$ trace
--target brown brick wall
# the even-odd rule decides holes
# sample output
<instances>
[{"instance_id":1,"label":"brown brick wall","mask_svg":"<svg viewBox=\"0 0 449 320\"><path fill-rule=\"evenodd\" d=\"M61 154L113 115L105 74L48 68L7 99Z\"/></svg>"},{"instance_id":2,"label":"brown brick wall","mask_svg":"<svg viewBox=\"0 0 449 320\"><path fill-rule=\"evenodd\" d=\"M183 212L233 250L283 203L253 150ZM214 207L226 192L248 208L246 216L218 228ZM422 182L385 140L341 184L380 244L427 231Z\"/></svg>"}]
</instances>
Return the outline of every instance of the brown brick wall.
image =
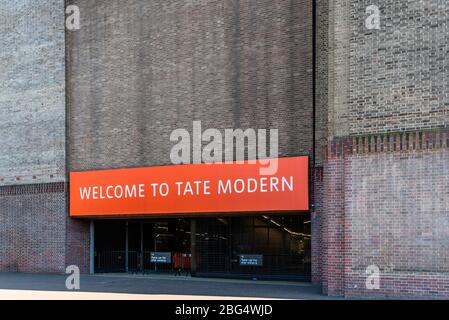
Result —
<instances>
[{"instance_id":1,"label":"brown brick wall","mask_svg":"<svg viewBox=\"0 0 449 320\"><path fill-rule=\"evenodd\" d=\"M329 106L328 117L328 134L330 138L351 135L371 134L402 131L415 131L449 127L448 93L449 83L446 75L449 62L446 23L448 17L447 4L439 0L419 1L392 1L382 0L374 2L369 0L328 0L329 15L328 66L328 84L321 84L328 87ZM369 5L376 5L380 8L381 30L370 30L365 27L366 9Z\"/></svg>"},{"instance_id":2,"label":"brown brick wall","mask_svg":"<svg viewBox=\"0 0 449 320\"><path fill-rule=\"evenodd\" d=\"M314 171L314 182L313 201L314 207L311 213L311 232L312 236L311 240L312 280L313 284L320 285L322 280L323 248L322 225L322 219L324 215L324 200L323 167L316 167Z\"/></svg>"},{"instance_id":3,"label":"brown brick wall","mask_svg":"<svg viewBox=\"0 0 449 320\"><path fill-rule=\"evenodd\" d=\"M88 258L89 234L84 222L74 221L68 217L67 208L67 189L65 183L56 183L54 184L44 184L0 187L0 272L8 271L21 272L48 272L63 273L67 265L72 264L78 265L82 272L88 272Z\"/></svg>"},{"instance_id":4,"label":"brown brick wall","mask_svg":"<svg viewBox=\"0 0 449 320\"><path fill-rule=\"evenodd\" d=\"M82 273L90 273L90 258L89 254L90 238L90 221L82 220L76 220L71 218L67 218L66 225L66 231L67 235L66 240L66 255L65 260L66 266L73 265L77 265Z\"/></svg>"},{"instance_id":5,"label":"brown brick wall","mask_svg":"<svg viewBox=\"0 0 449 320\"><path fill-rule=\"evenodd\" d=\"M328 83L322 82L318 83L318 87L323 86L328 87L328 114L327 135L329 138L336 137L343 137L348 135L350 124L352 119L349 119L349 107L350 85L349 79L350 75L350 40L351 36L350 31L351 22L350 15L350 8L351 0L328 0L328 7L329 12L328 49L329 53L328 60Z\"/></svg>"},{"instance_id":6,"label":"brown brick wall","mask_svg":"<svg viewBox=\"0 0 449 320\"><path fill-rule=\"evenodd\" d=\"M0 187L0 271L33 272L65 272L65 245L66 197L64 183L52 184Z\"/></svg>"},{"instance_id":7,"label":"brown brick wall","mask_svg":"<svg viewBox=\"0 0 449 320\"><path fill-rule=\"evenodd\" d=\"M449 293L449 236L449 203L447 195L449 194L449 131L435 131L404 134L394 134L366 137L339 139L328 148L324 173L325 199L325 211L321 219L322 224L323 252L322 277L323 291L331 295L393 297L447 297ZM367 277L364 270L371 265L376 265L380 270L380 290L367 290L365 284Z\"/></svg>"},{"instance_id":8,"label":"brown brick wall","mask_svg":"<svg viewBox=\"0 0 449 320\"><path fill-rule=\"evenodd\" d=\"M387 271L381 271L380 286L380 290L367 290L365 285L366 275L363 270L353 270L347 274L345 293L346 297L357 297L392 298L404 297L414 299L412 298L446 299L449 295L449 275L446 273L437 272L395 271L391 272Z\"/></svg>"},{"instance_id":9,"label":"brown brick wall","mask_svg":"<svg viewBox=\"0 0 449 320\"><path fill-rule=\"evenodd\" d=\"M201 119L204 128L279 128L279 148L281 156L312 154L313 119L312 100L312 8L310 0L257 0L223 0L172 1L122 0L102 1L68 1L79 5L82 13L81 30L67 33L69 135L70 150L69 161L71 171L81 170L170 164L170 151L173 143L168 140L173 129L185 128L191 131L192 121Z\"/></svg>"},{"instance_id":10,"label":"brown brick wall","mask_svg":"<svg viewBox=\"0 0 449 320\"><path fill-rule=\"evenodd\" d=\"M350 133L355 134L419 130L435 128L444 128L449 126L449 79L447 75L449 64L449 50L447 21L449 17L449 5L447 1L436 0L418 1L400 0L396 1L380 0L374 2L369 0L351 1L351 26L350 57L351 64L350 79L349 115L351 120ZM369 30L365 27L366 7L372 4L377 5L381 12L381 26L379 30Z\"/></svg>"},{"instance_id":11,"label":"brown brick wall","mask_svg":"<svg viewBox=\"0 0 449 320\"><path fill-rule=\"evenodd\" d=\"M419 1L407 1L329 0L328 116L328 143L325 155L323 183L325 208L321 220L322 240L322 280L324 292L333 295L360 296L441 296L448 297L447 242L447 217L449 210L447 203L448 174L447 167L449 113L447 99L448 84L447 71L447 4L439 0ZM365 290L365 269L370 263L381 267L381 290ZM366 7L374 4L380 7L381 30L365 29ZM344 152L340 144L351 146Z\"/></svg>"},{"instance_id":12,"label":"brown brick wall","mask_svg":"<svg viewBox=\"0 0 449 320\"><path fill-rule=\"evenodd\" d=\"M324 160L322 151L325 147L327 143L328 133L328 129L329 91L329 72L329 51L330 47L329 38L329 0L317 0L316 3L316 77L316 83L315 87L316 93L315 131L316 155L315 153L316 160L315 162L317 166L322 166Z\"/></svg>"},{"instance_id":13,"label":"brown brick wall","mask_svg":"<svg viewBox=\"0 0 449 320\"><path fill-rule=\"evenodd\" d=\"M335 141L329 148L328 152L325 153L326 157L323 174L323 209L323 213L321 219L322 257L321 261L322 279L322 285L323 293L331 295L342 295L343 293L345 260L346 256L346 251L344 239L345 235L345 196L346 156L352 149L352 145L351 140L345 139L340 139Z\"/></svg>"},{"instance_id":14,"label":"brown brick wall","mask_svg":"<svg viewBox=\"0 0 449 320\"><path fill-rule=\"evenodd\" d=\"M346 287L346 295L360 294L365 286L354 288L353 279L362 276L368 265L377 265L381 271L381 290L375 294L430 295L449 295L449 182L449 149L438 148L418 151L413 150L398 152L352 156L348 160L347 190L345 215L350 224L345 232L349 255L348 264L349 274Z\"/></svg>"}]
</instances>

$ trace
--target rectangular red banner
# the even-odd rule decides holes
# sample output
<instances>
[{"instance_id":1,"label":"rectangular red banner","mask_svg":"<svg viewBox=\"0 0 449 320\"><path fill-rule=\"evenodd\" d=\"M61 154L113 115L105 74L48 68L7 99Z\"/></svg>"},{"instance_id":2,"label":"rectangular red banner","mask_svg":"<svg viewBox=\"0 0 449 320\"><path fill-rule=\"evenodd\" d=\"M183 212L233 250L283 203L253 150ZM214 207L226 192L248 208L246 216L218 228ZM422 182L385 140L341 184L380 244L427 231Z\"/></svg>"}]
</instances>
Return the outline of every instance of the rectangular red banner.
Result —
<instances>
[{"instance_id":1,"label":"rectangular red banner","mask_svg":"<svg viewBox=\"0 0 449 320\"><path fill-rule=\"evenodd\" d=\"M258 161L251 161L214 164L198 164L92 171L70 173L70 213L71 217L131 215L171 215L182 214L246 212L305 211L309 210L309 194L308 157L291 157L270 160L277 161L277 171L270 175L261 175L260 170L267 167Z\"/></svg>"}]
</instances>

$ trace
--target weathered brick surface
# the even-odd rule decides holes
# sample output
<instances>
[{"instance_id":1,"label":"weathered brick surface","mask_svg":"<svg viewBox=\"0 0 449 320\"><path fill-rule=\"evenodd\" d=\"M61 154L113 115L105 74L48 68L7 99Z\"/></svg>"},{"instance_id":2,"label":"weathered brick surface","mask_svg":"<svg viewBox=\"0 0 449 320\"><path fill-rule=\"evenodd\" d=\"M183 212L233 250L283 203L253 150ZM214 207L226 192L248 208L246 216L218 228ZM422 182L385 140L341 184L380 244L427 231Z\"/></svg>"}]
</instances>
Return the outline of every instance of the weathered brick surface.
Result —
<instances>
[{"instance_id":1,"label":"weathered brick surface","mask_svg":"<svg viewBox=\"0 0 449 320\"><path fill-rule=\"evenodd\" d=\"M381 290L373 294L432 295L449 295L449 165L449 149L432 149L422 151L408 151L376 154L356 155L349 158L348 162L346 206L345 215L350 224L345 232L349 256L348 261L350 272L347 280L346 295L358 294L365 286L354 288L353 277L363 275L368 265L377 265L383 272L381 276ZM421 287L421 282L429 284Z\"/></svg>"},{"instance_id":2,"label":"weathered brick surface","mask_svg":"<svg viewBox=\"0 0 449 320\"><path fill-rule=\"evenodd\" d=\"M449 4L446 0L408 1L396 1L382 0L374 2L369 0L351 1L350 87L349 113L351 121L350 134L385 132L403 130L419 130L449 126L449 77L447 76L449 67L449 29L447 23L449 16ZM366 7L372 4L378 5L381 11L381 30L369 30L365 28Z\"/></svg>"},{"instance_id":3,"label":"weathered brick surface","mask_svg":"<svg viewBox=\"0 0 449 320\"><path fill-rule=\"evenodd\" d=\"M23 185L0 187L0 272L6 271L27 272L64 272L67 265L76 265L85 273L89 271L89 222L73 220L67 214L67 188L65 183L53 183L51 184Z\"/></svg>"},{"instance_id":4,"label":"weathered brick surface","mask_svg":"<svg viewBox=\"0 0 449 320\"><path fill-rule=\"evenodd\" d=\"M329 53L328 64L328 83L322 81L318 83L318 87L328 87L328 123L327 127L328 133L328 138L346 136L349 132L349 128L351 121L349 118L349 95L350 85L349 81L350 71L350 11L350 6L351 0L328 0L329 19L328 48Z\"/></svg>"},{"instance_id":5,"label":"weathered brick surface","mask_svg":"<svg viewBox=\"0 0 449 320\"><path fill-rule=\"evenodd\" d=\"M66 230L66 249L65 260L66 266L75 265L79 267L82 273L88 273L90 270L90 262L89 249L90 243L89 230L89 226L90 222L85 220L78 220L67 217L65 226Z\"/></svg>"},{"instance_id":6,"label":"weathered brick surface","mask_svg":"<svg viewBox=\"0 0 449 320\"><path fill-rule=\"evenodd\" d=\"M325 211L321 219L323 246L322 275L323 291L331 295L395 297L447 297L449 293L449 257L448 253L449 211L449 131L394 134L354 138L343 138L329 146L324 172L325 200ZM366 268L371 265L376 265L380 270L380 290L367 290L365 283L367 277Z\"/></svg>"},{"instance_id":7,"label":"weathered brick surface","mask_svg":"<svg viewBox=\"0 0 449 320\"><path fill-rule=\"evenodd\" d=\"M64 272L67 251L85 246L85 241L79 242L74 239L66 246L66 236L72 240L72 234L66 234L72 224L67 215L67 195L64 181L66 173L65 158L66 139L65 94L65 59L64 0L39 1L25 0L12 1L0 0L0 144L1 148L0 161L0 271L41 272ZM79 249L70 259L76 264L80 264L80 258L86 251Z\"/></svg>"},{"instance_id":8,"label":"weathered brick surface","mask_svg":"<svg viewBox=\"0 0 449 320\"><path fill-rule=\"evenodd\" d=\"M447 38L449 32L447 26L448 14L446 1L440 0L418 1L395 1L383 0L374 2L367 0L330 0L329 5L329 68L328 72L329 108L329 137L334 137L389 132L442 128L449 126L449 105L448 100L449 80L447 76L449 61L448 54L449 46ZM380 7L381 13L381 30L369 30L365 27L366 7L374 4Z\"/></svg>"},{"instance_id":9,"label":"weathered brick surface","mask_svg":"<svg viewBox=\"0 0 449 320\"><path fill-rule=\"evenodd\" d=\"M101 1L68 1L80 6L82 19L80 31L67 33L68 52L68 101L70 132L70 170L81 170L170 164L170 150L173 145L169 140L170 133L176 128L185 128L191 131L192 121L201 119L204 128L279 128L280 156L312 154L312 36L311 1L305 0L273 1L223 0L172 1L121 0Z\"/></svg>"},{"instance_id":10,"label":"weathered brick surface","mask_svg":"<svg viewBox=\"0 0 449 320\"><path fill-rule=\"evenodd\" d=\"M313 199L314 207L311 213L311 230L312 236L311 240L312 278L312 284L321 285L322 280L323 254L323 234L322 229L323 223L322 219L324 216L324 194L323 167L317 167L314 171L314 184Z\"/></svg>"},{"instance_id":11,"label":"weathered brick surface","mask_svg":"<svg viewBox=\"0 0 449 320\"><path fill-rule=\"evenodd\" d=\"M316 81L315 88L316 92L315 131L315 139L316 147L315 162L317 166L322 166L324 160L322 151L326 145L328 136L329 90L329 56L330 52L329 33L329 0L316 0L316 45Z\"/></svg>"},{"instance_id":12,"label":"weathered brick surface","mask_svg":"<svg viewBox=\"0 0 449 320\"><path fill-rule=\"evenodd\" d=\"M330 295L343 295L345 258L347 254L344 241L345 233L345 192L346 156L352 149L352 144L350 140L346 139L341 139L333 142L326 154L326 160L323 172L323 208L321 220L321 232L322 246L321 250L322 258L321 257L322 285L323 293Z\"/></svg>"},{"instance_id":13,"label":"weathered brick surface","mask_svg":"<svg viewBox=\"0 0 449 320\"><path fill-rule=\"evenodd\" d=\"M39 1L29 0L0 0L0 135L1 139L0 170L0 185L31 184L65 181L65 61L64 38L64 0Z\"/></svg>"},{"instance_id":14,"label":"weathered brick surface","mask_svg":"<svg viewBox=\"0 0 449 320\"><path fill-rule=\"evenodd\" d=\"M447 30L448 6L446 1L361 1L329 0L329 140L325 157L323 182L325 207L320 226L323 240L322 277L323 291L331 295L395 297L412 296L449 297L447 241L448 201L448 134L449 119L447 95L448 85ZM365 29L366 7L373 4L381 8L381 30L369 30ZM372 263L381 268L381 290L367 290L365 269ZM342 145L351 145L351 149L342 149Z\"/></svg>"},{"instance_id":15,"label":"weathered brick surface","mask_svg":"<svg viewBox=\"0 0 449 320\"><path fill-rule=\"evenodd\" d=\"M398 271L381 271L380 286L380 290L367 290L365 282L367 277L364 271L359 270L355 270L347 274L345 294L348 297L364 297L387 298L396 298L400 297L409 298L447 299L449 295L449 277L448 273L434 272Z\"/></svg>"},{"instance_id":16,"label":"weathered brick surface","mask_svg":"<svg viewBox=\"0 0 449 320\"><path fill-rule=\"evenodd\" d=\"M0 271L33 272L65 272L65 250L66 232L65 223L67 218L66 211L66 195L63 182L58 184L52 184L0 187Z\"/></svg>"}]
</instances>

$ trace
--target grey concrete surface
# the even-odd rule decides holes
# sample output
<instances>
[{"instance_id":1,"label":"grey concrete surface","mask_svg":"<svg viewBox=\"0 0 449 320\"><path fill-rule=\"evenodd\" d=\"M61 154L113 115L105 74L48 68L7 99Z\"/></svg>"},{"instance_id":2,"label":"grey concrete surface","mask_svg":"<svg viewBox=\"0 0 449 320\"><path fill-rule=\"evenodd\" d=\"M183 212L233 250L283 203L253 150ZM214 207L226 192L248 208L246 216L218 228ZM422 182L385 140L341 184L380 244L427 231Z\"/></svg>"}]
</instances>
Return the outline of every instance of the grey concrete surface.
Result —
<instances>
[{"instance_id":1,"label":"grey concrete surface","mask_svg":"<svg viewBox=\"0 0 449 320\"><path fill-rule=\"evenodd\" d=\"M291 299L329 299L321 294L320 288L307 283L277 282L238 280L180 277L176 277L172 275L152 275L148 276L132 275L103 274L101 275L81 275L79 292L90 293L84 297L90 299L116 298L121 299L126 299L126 295L107 295L103 296L90 294L92 293L145 295L149 298L153 297L157 299L176 299L183 298L187 299L248 298ZM13 297L29 299L31 295L22 295L28 293L42 292L41 298L49 297L52 299L56 297L48 294L58 292L62 293L59 297L64 298L69 291L65 287L66 275L46 274L0 273L0 299L8 298L8 293ZM130 296L127 298L136 299L137 296ZM73 298L80 297L74 295Z\"/></svg>"}]
</instances>

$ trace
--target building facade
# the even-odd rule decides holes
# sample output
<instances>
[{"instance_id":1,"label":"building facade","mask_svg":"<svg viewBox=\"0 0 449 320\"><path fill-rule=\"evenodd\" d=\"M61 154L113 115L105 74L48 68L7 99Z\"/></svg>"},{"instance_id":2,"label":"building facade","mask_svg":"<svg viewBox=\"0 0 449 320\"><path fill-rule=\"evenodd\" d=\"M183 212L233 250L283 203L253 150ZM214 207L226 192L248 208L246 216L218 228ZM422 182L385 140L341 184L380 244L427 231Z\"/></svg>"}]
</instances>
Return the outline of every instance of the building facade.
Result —
<instances>
[{"instance_id":1,"label":"building facade","mask_svg":"<svg viewBox=\"0 0 449 320\"><path fill-rule=\"evenodd\" d=\"M150 1L137 0L119 1L0 1L0 44L0 87L0 131L3 150L0 160L0 271L25 272L64 272L66 266L76 264L84 272L169 271L173 264L153 264L151 254L171 251L174 264L176 253L191 255L188 270L197 276L243 277L313 281L328 295L375 297L449 297L449 132L447 12L449 5L443 0L418 1L319 0L261 1L242 0ZM309 158L310 210L293 212L249 212L237 214L216 213L168 216L135 216L74 218L70 216L70 173L113 169L170 166L171 132L182 127L191 132L194 121L200 120L203 128L279 129L279 159L305 155ZM66 5L76 5L80 11L80 29L71 31L65 28ZM379 30L366 27L372 4L379 8ZM379 271L379 287L373 288L366 284L372 272ZM240 256L252 254L256 265L242 265Z\"/></svg>"},{"instance_id":2,"label":"building facade","mask_svg":"<svg viewBox=\"0 0 449 320\"><path fill-rule=\"evenodd\" d=\"M447 3L440 1L413 1L404 6L404 1L331 1L329 5L328 94L329 137L324 168L324 201L322 219L322 278L324 289L330 294L396 296L447 296L448 272L447 254L448 236L448 108L447 101L448 79L447 74L448 62L445 53L448 49L447 36ZM366 290L366 267L370 265L377 265L381 271L381 290ZM380 30L370 30L365 27L366 8L374 3L380 10Z\"/></svg>"}]
</instances>

